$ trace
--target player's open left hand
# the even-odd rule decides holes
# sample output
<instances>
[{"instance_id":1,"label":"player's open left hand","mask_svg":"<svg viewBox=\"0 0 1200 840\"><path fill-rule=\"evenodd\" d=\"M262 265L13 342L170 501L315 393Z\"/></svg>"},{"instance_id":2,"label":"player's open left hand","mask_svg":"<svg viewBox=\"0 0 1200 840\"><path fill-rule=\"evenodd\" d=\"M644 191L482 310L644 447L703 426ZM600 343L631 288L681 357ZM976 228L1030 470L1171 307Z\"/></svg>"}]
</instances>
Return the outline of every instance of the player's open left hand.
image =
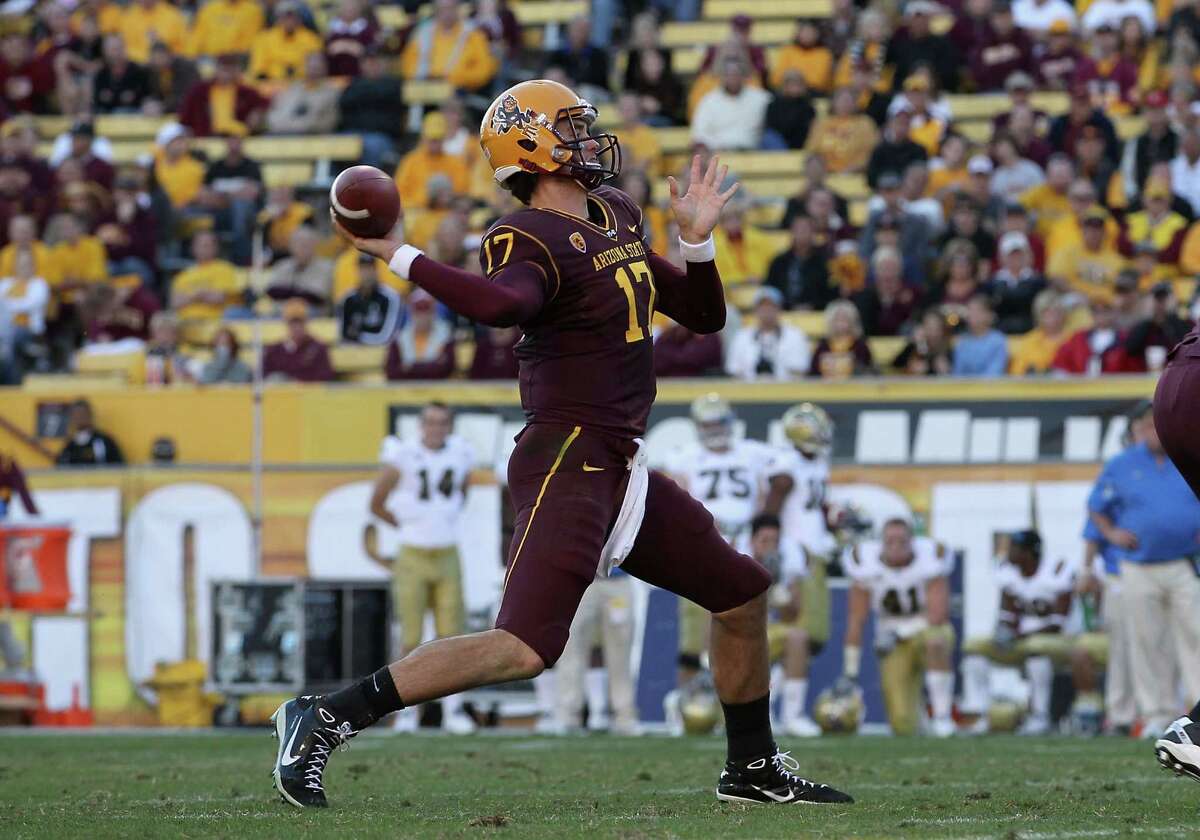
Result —
<instances>
[{"instance_id":1,"label":"player's open left hand","mask_svg":"<svg viewBox=\"0 0 1200 840\"><path fill-rule=\"evenodd\" d=\"M739 184L735 182L722 192L720 188L728 173L728 166L720 165L718 156L712 156L702 179L700 168L700 158L697 154L692 160L687 192L681 196L678 184L674 177L668 176L670 191L670 202L682 240L695 245L706 240L716 225L724 206L737 191Z\"/></svg>"},{"instance_id":2,"label":"player's open left hand","mask_svg":"<svg viewBox=\"0 0 1200 840\"><path fill-rule=\"evenodd\" d=\"M374 239L368 239L355 236L342 225L331 207L330 216L334 229L344 238L351 242L355 249L388 263L398 248L404 244L402 236L402 216L388 238Z\"/></svg>"}]
</instances>

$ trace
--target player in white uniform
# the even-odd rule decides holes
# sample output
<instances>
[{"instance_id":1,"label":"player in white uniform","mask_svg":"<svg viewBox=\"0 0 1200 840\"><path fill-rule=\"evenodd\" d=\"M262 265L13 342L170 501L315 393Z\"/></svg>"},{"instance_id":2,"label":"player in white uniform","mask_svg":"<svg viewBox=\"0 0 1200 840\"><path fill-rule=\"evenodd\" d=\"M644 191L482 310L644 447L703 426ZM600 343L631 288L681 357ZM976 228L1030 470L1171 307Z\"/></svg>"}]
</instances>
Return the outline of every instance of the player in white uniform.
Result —
<instances>
[{"instance_id":1,"label":"player in white uniform","mask_svg":"<svg viewBox=\"0 0 1200 840\"><path fill-rule=\"evenodd\" d=\"M802 585L804 610L798 621L807 637L807 649L802 656L797 649L785 659L782 711L784 728L792 735L814 736L821 732L806 711L809 659L819 653L829 636L829 597L825 566L836 551L836 540L830 528L827 498L830 476L830 453L834 429L832 421L824 410L809 402L789 408L782 418L784 431L792 447L779 452L769 468L769 490L763 506L764 511L778 516L782 527L781 542L789 550L799 552L804 558L806 573Z\"/></svg>"},{"instance_id":2,"label":"player in white uniform","mask_svg":"<svg viewBox=\"0 0 1200 840\"><path fill-rule=\"evenodd\" d=\"M950 666L955 634L949 622L949 575L952 563L941 546L930 538L914 538L910 523L898 518L886 521L879 541L864 541L847 554L845 569L852 582L849 597L849 614L844 653L844 676L852 681L858 679L864 626L869 612L875 610L875 644L887 714L894 734L915 734L920 716L922 672L933 715L929 733L943 738L956 732L951 715L954 676Z\"/></svg>"},{"instance_id":3,"label":"player in white uniform","mask_svg":"<svg viewBox=\"0 0 1200 840\"><path fill-rule=\"evenodd\" d=\"M1036 531L1026 530L1010 534L1004 557L996 572L1000 593L999 619L992 638L971 639L964 646L964 676L968 679L983 681L987 679L986 661L981 670L978 657L1008 666L1023 664L1031 686L1029 715L1020 729L1021 734L1042 735L1050 730L1049 710L1055 660L1065 663L1070 660L1073 643L1063 632L1075 587L1075 568L1065 560L1049 561L1043 559L1041 537Z\"/></svg>"},{"instance_id":4,"label":"player in white uniform","mask_svg":"<svg viewBox=\"0 0 1200 840\"><path fill-rule=\"evenodd\" d=\"M420 433L418 441L405 441L392 435L384 439L381 450L381 470L374 487L369 509L379 519L400 530L400 548L393 567L393 605L400 624L400 656L421 644L426 613L432 610L437 637L460 635L465 631L460 559L457 548L460 521L475 457L468 442L452 434L453 414L445 404L435 402L425 407L420 416ZM474 731L474 721L462 710L461 696L455 695L442 699L443 728L456 734ZM416 709L398 714L397 726L401 728L416 728Z\"/></svg>"},{"instance_id":5,"label":"player in white uniform","mask_svg":"<svg viewBox=\"0 0 1200 840\"><path fill-rule=\"evenodd\" d=\"M764 442L735 438L736 417L731 405L714 392L695 399L691 407L691 415L700 445L675 452L668 460L667 472L712 514L721 533L739 550L748 553L750 549L750 522L761 508L770 463L776 455ZM702 658L708 647L709 614L694 603L679 599L679 642L678 683L682 687L695 678L702 670ZM673 731L681 735L683 728L678 713L678 692L671 692L664 702Z\"/></svg>"}]
</instances>

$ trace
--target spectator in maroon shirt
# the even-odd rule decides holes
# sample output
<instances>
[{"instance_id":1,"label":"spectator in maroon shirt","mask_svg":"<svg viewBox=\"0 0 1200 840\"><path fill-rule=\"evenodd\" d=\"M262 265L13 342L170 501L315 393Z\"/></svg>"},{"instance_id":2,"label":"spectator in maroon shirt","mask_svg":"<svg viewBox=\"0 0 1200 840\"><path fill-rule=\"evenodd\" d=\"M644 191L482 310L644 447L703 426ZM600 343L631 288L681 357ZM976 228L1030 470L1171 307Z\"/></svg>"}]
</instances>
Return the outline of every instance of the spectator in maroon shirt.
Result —
<instances>
[{"instance_id":1,"label":"spectator in maroon shirt","mask_svg":"<svg viewBox=\"0 0 1200 840\"><path fill-rule=\"evenodd\" d=\"M0 519L5 518L11 506L14 493L19 496L27 513L32 516L39 516L39 511L30 493L23 473L20 467L13 457L0 452Z\"/></svg>"},{"instance_id":2,"label":"spectator in maroon shirt","mask_svg":"<svg viewBox=\"0 0 1200 840\"><path fill-rule=\"evenodd\" d=\"M723 343L718 333L702 335L694 332L679 324L671 324L654 337L654 368L656 377L700 377L721 369Z\"/></svg>"},{"instance_id":3,"label":"spectator in maroon shirt","mask_svg":"<svg viewBox=\"0 0 1200 840\"><path fill-rule=\"evenodd\" d=\"M895 248L884 246L876 249L871 261L874 283L853 297L853 302L859 312L864 332L871 336L893 336L902 334L920 303L919 292L904 284L902 255Z\"/></svg>"},{"instance_id":4,"label":"spectator in maroon shirt","mask_svg":"<svg viewBox=\"0 0 1200 840\"><path fill-rule=\"evenodd\" d=\"M330 19L326 29L325 51L329 76L340 76L357 77L360 71L360 60L369 48L375 47L380 39L380 29L373 15L365 12L362 0L340 0L337 15Z\"/></svg>"},{"instance_id":5,"label":"spectator in maroon shirt","mask_svg":"<svg viewBox=\"0 0 1200 840\"><path fill-rule=\"evenodd\" d=\"M1032 161L1044 169L1053 153L1053 148L1040 133L1046 124L1046 115L1027 105L1013 106L1007 117L1005 131L1015 144L1020 156Z\"/></svg>"},{"instance_id":6,"label":"spectator in maroon shirt","mask_svg":"<svg viewBox=\"0 0 1200 840\"><path fill-rule=\"evenodd\" d=\"M1052 363L1053 370L1069 374L1094 376L1101 373L1128 373L1145 371L1145 360L1132 357L1125 351L1126 332L1120 329L1116 321L1116 312L1110 302L1099 298L1093 298L1091 305L1093 325L1075 333L1059 348Z\"/></svg>"},{"instance_id":7,"label":"spectator in maroon shirt","mask_svg":"<svg viewBox=\"0 0 1200 840\"><path fill-rule=\"evenodd\" d=\"M75 123L70 132L70 150L68 156L59 166L68 161L75 161L82 168L85 179L102 187L107 191L112 189L115 178L115 170L113 166L93 153L93 142L96 137L92 121L82 120Z\"/></svg>"},{"instance_id":8,"label":"spectator in maroon shirt","mask_svg":"<svg viewBox=\"0 0 1200 840\"><path fill-rule=\"evenodd\" d=\"M211 136L214 132L213 119L210 107L210 98L213 87L219 85L231 85L235 87L234 104L234 119L243 124L252 133L260 128L264 120L268 102L256 89L241 82L240 60L237 56L228 54L218 57L213 78L196 84L186 95L179 111L179 121L198 137Z\"/></svg>"},{"instance_id":9,"label":"spectator in maroon shirt","mask_svg":"<svg viewBox=\"0 0 1200 840\"><path fill-rule=\"evenodd\" d=\"M29 40L21 34L11 33L0 39L0 99L6 113L47 113L49 106L49 99L54 89L53 63L36 58Z\"/></svg>"},{"instance_id":10,"label":"spectator in maroon shirt","mask_svg":"<svg viewBox=\"0 0 1200 840\"><path fill-rule=\"evenodd\" d=\"M155 281L157 246L157 219L150 209L148 196L143 193L141 182L133 175L121 175L114 184L112 216L101 221L95 232L105 245L109 262L109 273L113 276L136 273L145 285L153 286Z\"/></svg>"},{"instance_id":11,"label":"spectator in maroon shirt","mask_svg":"<svg viewBox=\"0 0 1200 840\"><path fill-rule=\"evenodd\" d=\"M1113 124L1101 109L1096 108L1091 97L1091 92L1086 85L1076 85L1072 87L1069 110L1051 121L1047 139L1055 150L1074 158L1077 154L1077 144L1086 129L1095 128L1105 140L1105 156L1114 162L1119 160L1121 147Z\"/></svg>"},{"instance_id":12,"label":"spectator in maroon shirt","mask_svg":"<svg viewBox=\"0 0 1200 840\"><path fill-rule=\"evenodd\" d=\"M54 174L48 163L37 155L38 132L32 118L27 116L10 118L0 129L0 164L13 164L25 171L29 178L29 186L42 197L48 198L54 187Z\"/></svg>"},{"instance_id":13,"label":"spectator in maroon shirt","mask_svg":"<svg viewBox=\"0 0 1200 840\"><path fill-rule=\"evenodd\" d=\"M87 291L80 314L85 327L87 342L98 343L114 342L129 338L135 338L144 341L149 338L149 322L160 308L157 300L151 291L142 286L120 289L106 283L94 286Z\"/></svg>"},{"instance_id":14,"label":"spectator in maroon shirt","mask_svg":"<svg viewBox=\"0 0 1200 840\"><path fill-rule=\"evenodd\" d=\"M966 0L962 13L955 16L955 22L948 34L949 39L955 44L959 55L971 56L991 35L990 17L993 5L992 0Z\"/></svg>"},{"instance_id":15,"label":"spectator in maroon shirt","mask_svg":"<svg viewBox=\"0 0 1200 840\"><path fill-rule=\"evenodd\" d=\"M482 0L476 4L473 22L486 33L494 49L505 58L513 60L518 58L523 46L521 27L515 15L508 6L507 0Z\"/></svg>"},{"instance_id":16,"label":"spectator in maroon shirt","mask_svg":"<svg viewBox=\"0 0 1200 840\"><path fill-rule=\"evenodd\" d=\"M515 355L514 348L521 335L520 329L514 326L501 328L493 327L481 328L477 335L473 360L469 373L469 378L475 380L517 379L518 373L518 363Z\"/></svg>"},{"instance_id":17,"label":"spectator in maroon shirt","mask_svg":"<svg viewBox=\"0 0 1200 840\"><path fill-rule=\"evenodd\" d=\"M1068 21L1061 19L1053 22L1048 29L1048 41L1044 50L1040 50L1034 61L1034 74L1040 83L1040 87L1055 90L1067 90L1084 67L1091 64L1091 60L1081 53L1077 48L1071 25Z\"/></svg>"},{"instance_id":18,"label":"spectator in maroon shirt","mask_svg":"<svg viewBox=\"0 0 1200 840\"><path fill-rule=\"evenodd\" d=\"M730 20L731 30L729 39L724 43L712 45L707 49L699 73L717 72L714 68L719 68L720 64L716 60L719 53L723 56L728 49L734 46L744 54L760 80L765 80L767 76L767 56L763 47L752 42L751 34L753 19L745 14L737 14Z\"/></svg>"},{"instance_id":19,"label":"spectator in maroon shirt","mask_svg":"<svg viewBox=\"0 0 1200 840\"><path fill-rule=\"evenodd\" d=\"M123 39L119 35L111 34L104 39L104 64L93 79L93 103L96 112L101 114L120 113L139 113L144 102L151 96L150 75L144 66L129 60Z\"/></svg>"},{"instance_id":20,"label":"spectator in maroon shirt","mask_svg":"<svg viewBox=\"0 0 1200 840\"><path fill-rule=\"evenodd\" d=\"M1118 31L1111 24L1102 24L1094 32L1092 61L1078 68L1075 78L1075 84L1086 84L1091 95L1093 104L1100 108L1109 109L1121 102L1127 109L1132 107L1138 78L1138 66L1121 54Z\"/></svg>"},{"instance_id":21,"label":"spectator in maroon shirt","mask_svg":"<svg viewBox=\"0 0 1200 840\"><path fill-rule=\"evenodd\" d=\"M268 346L263 353L263 377L276 381L329 382L335 378L327 346L307 332L308 306L303 300L293 299L285 303L282 314L288 332L282 341Z\"/></svg>"},{"instance_id":22,"label":"spectator in maroon shirt","mask_svg":"<svg viewBox=\"0 0 1200 840\"><path fill-rule=\"evenodd\" d=\"M977 48L970 60L971 72L979 91L1000 91L1011 74L1019 72L1029 72L1032 64L1032 45L1025 32L1016 27L1011 9L1006 0L1002 0L994 7L990 17L991 33Z\"/></svg>"},{"instance_id":23,"label":"spectator in maroon shirt","mask_svg":"<svg viewBox=\"0 0 1200 840\"><path fill-rule=\"evenodd\" d=\"M389 347L385 365L386 376L388 380L445 379L453 375L455 364L455 348L452 329L448 323L437 316L435 299L423 290L415 287L408 299L409 321L397 332Z\"/></svg>"},{"instance_id":24,"label":"spectator in maroon shirt","mask_svg":"<svg viewBox=\"0 0 1200 840\"><path fill-rule=\"evenodd\" d=\"M1031 97L1035 89L1035 83L1033 78L1028 72L1019 71L1009 75L1005 80L1004 88L1009 97L1010 107L994 116L992 121L993 135L1007 128L1012 112L1019 108L1030 109L1035 117L1035 123L1043 130L1045 126L1046 114L1034 108Z\"/></svg>"}]
</instances>

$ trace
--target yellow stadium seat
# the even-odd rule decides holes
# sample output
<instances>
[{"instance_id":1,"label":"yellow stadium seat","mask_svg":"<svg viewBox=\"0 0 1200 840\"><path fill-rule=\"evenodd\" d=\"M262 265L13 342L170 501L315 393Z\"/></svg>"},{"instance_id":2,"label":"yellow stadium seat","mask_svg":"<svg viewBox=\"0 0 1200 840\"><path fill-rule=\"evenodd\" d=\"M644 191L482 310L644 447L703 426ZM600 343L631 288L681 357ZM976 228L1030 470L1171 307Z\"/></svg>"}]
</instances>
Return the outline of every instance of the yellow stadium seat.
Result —
<instances>
[{"instance_id":1,"label":"yellow stadium seat","mask_svg":"<svg viewBox=\"0 0 1200 840\"><path fill-rule=\"evenodd\" d=\"M587 15L589 3L584 0L521 0L512 5L512 10L521 26L539 26L551 23L563 23L577 17Z\"/></svg>"},{"instance_id":2,"label":"yellow stadium seat","mask_svg":"<svg viewBox=\"0 0 1200 840\"><path fill-rule=\"evenodd\" d=\"M867 199L860 199L849 202L849 211L850 223L855 227L862 227L866 222L869 216L868 204Z\"/></svg>"},{"instance_id":3,"label":"yellow stadium seat","mask_svg":"<svg viewBox=\"0 0 1200 840\"><path fill-rule=\"evenodd\" d=\"M1031 94L1031 103L1035 109L1041 110L1052 115L1058 115L1066 112L1069 107L1069 93L1062 91L1044 91Z\"/></svg>"},{"instance_id":4,"label":"yellow stadium seat","mask_svg":"<svg viewBox=\"0 0 1200 840\"><path fill-rule=\"evenodd\" d=\"M263 181L268 188L276 186L297 186L305 184L313 180L313 163L298 163L267 163L262 166Z\"/></svg>"},{"instance_id":5,"label":"yellow stadium seat","mask_svg":"<svg viewBox=\"0 0 1200 840\"><path fill-rule=\"evenodd\" d=\"M116 377L131 384L139 384L144 381L145 355L143 351L139 350L134 352L114 354L79 352L74 359L75 372L82 374L96 374Z\"/></svg>"},{"instance_id":6,"label":"yellow stadium seat","mask_svg":"<svg viewBox=\"0 0 1200 840\"><path fill-rule=\"evenodd\" d=\"M375 6L373 11L380 25L385 29L391 29L395 30L402 29L408 24L409 20L408 15L404 8L400 6L387 5Z\"/></svg>"},{"instance_id":7,"label":"yellow stadium seat","mask_svg":"<svg viewBox=\"0 0 1200 840\"><path fill-rule=\"evenodd\" d=\"M703 8L703 18L707 20L728 19L740 14L745 14L756 20L767 19L826 18L832 14L832 0L707 0Z\"/></svg>"},{"instance_id":8,"label":"yellow stadium seat","mask_svg":"<svg viewBox=\"0 0 1200 840\"><path fill-rule=\"evenodd\" d=\"M338 324L335 318L314 318L309 321L308 330L313 337L328 344L336 342L338 335ZM261 326L262 344L267 345L282 341L286 334L286 326L282 320L274 319L263 319L258 322ZM251 347L253 343L254 320L236 320L223 322L222 326L230 328L234 333L242 347Z\"/></svg>"},{"instance_id":9,"label":"yellow stadium seat","mask_svg":"<svg viewBox=\"0 0 1200 840\"><path fill-rule=\"evenodd\" d=\"M690 128L686 126L666 127L654 129L655 136L659 143L664 154L678 153L687 150L690 146Z\"/></svg>"},{"instance_id":10,"label":"yellow stadium seat","mask_svg":"<svg viewBox=\"0 0 1200 840\"><path fill-rule=\"evenodd\" d=\"M825 325L823 313L808 311L791 311L784 313L782 320L787 323L799 329L812 339L825 335Z\"/></svg>"},{"instance_id":11,"label":"yellow stadium seat","mask_svg":"<svg viewBox=\"0 0 1200 840\"><path fill-rule=\"evenodd\" d=\"M901 351L906 343L906 338L899 336L889 336L885 337L875 337L867 338L876 367L886 372L895 358Z\"/></svg>"},{"instance_id":12,"label":"yellow stadium seat","mask_svg":"<svg viewBox=\"0 0 1200 840\"><path fill-rule=\"evenodd\" d=\"M123 390L130 384L123 372L105 372L74 374L27 374L23 380L21 387L27 391L64 392L88 392L98 390Z\"/></svg>"},{"instance_id":13,"label":"yellow stadium seat","mask_svg":"<svg viewBox=\"0 0 1200 840\"><path fill-rule=\"evenodd\" d=\"M386 356L387 346L372 346L352 344L342 344L331 348L331 361L336 372L340 374L372 373L382 371Z\"/></svg>"},{"instance_id":14,"label":"yellow stadium seat","mask_svg":"<svg viewBox=\"0 0 1200 840\"><path fill-rule=\"evenodd\" d=\"M970 120L955 123L955 129L972 143L983 144L990 142L993 132L991 120Z\"/></svg>"},{"instance_id":15,"label":"yellow stadium seat","mask_svg":"<svg viewBox=\"0 0 1200 840\"><path fill-rule=\"evenodd\" d=\"M1136 137L1141 134L1146 130L1144 117L1136 115L1118 117L1115 121L1115 128L1119 138L1122 140L1126 140Z\"/></svg>"},{"instance_id":16,"label":"yellow stadium seat","mask_svg":"<svg viewBox=\"0 0 1200 840\"><path fill-rule=\"evenodd\" d=\"M869 198L872 194L864 175L857 173L846 173L829 175L826 182L831 189L848 201Z\"/></svg>"},{"instance_id":17,"label":"yellow stadium seat","mask_svg":"<svg viewBox=\"0 0 1200 840\"><path fill-rule=\"evenodd\" d=\"M403 84L403 95L406 102L410 104L427 105L435 105L450 99L453 95L453 90L450 84L443 80L409 80Z\"/></svg>"},{"instance_id":18,"label":"yellow stadium seat","mask_svg":"<svg viewBox=\"0 0 1200 840\"><path fill-rule=\"evenodd\" d=\"M805 153L799 150L785 151L733 151L720 154L721 163L728 166L731 172L740 178L761 175L797 176L803 172ZM682 168L690 161L687 154L668 157L667 169L671 171Z\"/></svg>"},{"instance_id":19,"label":"yellow stadium seat","mask_svg":"<svg viewBox=\"0 0 1200 840\"><path fill-rule=\"evenodd\" d=\"M730 24L724 21L699 21L695 22L668 22L661 27L661 45L671 48L675 47L716 44L725 41L730 35ZM752 35L754 43L766 46L786 43L791 40L795 27L794 20L759 21L753 28Z\"/></svg>"},{"instance_id":20,"label":"yellow stadium seat","mask_svg":"<svg viewBox=\"0 0 1200 840\"><path fill-rule=\"evenodd\" d=\"M1009 109L1012 103L1006 94L975 94L973 95L951 95L946 97L948 105L955 121L978 119L989 119Z\"/></svg>"}]
</instances>

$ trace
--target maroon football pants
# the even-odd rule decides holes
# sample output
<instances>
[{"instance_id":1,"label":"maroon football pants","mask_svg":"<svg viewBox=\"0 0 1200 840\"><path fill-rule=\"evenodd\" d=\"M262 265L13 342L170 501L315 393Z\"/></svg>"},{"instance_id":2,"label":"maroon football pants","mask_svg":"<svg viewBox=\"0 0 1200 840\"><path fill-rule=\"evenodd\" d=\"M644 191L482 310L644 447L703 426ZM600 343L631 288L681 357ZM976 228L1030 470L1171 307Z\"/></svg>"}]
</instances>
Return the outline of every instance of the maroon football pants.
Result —
<instances>
[{"instance_id":1,"label":"maroon football pants","mask_svg":"<svg viewBox=\"0 0 1200 840\"><path fill-rule=\"evenodd\" d=\"M1200 498L1200 356L1187 356L1189 348L1180 346L1176 357L1160 376L1154 399L1154 423L1166 453L1196 494ZM1200 354L1200 345L1193 345L1192 352Z\"/></svg>"},{"instance_id":2,"label":"maroon football pants","mask_svg":"<svg viewBox=\"0 0 1200 840\"><path fill-rule=\"evenodd\" d=\"M580 598L596 576L602 550L621 504L626 482L628 460L637 445L577 427L535 423L523 429L509 463L508 476L516 517L502 601L495 625L519 638L539 654L548 667L562 654ZM643 523L632 551L621 567L625 572L690 600L716 614L742 605L768 589L770 575L762 565L732 549L719 533L712 518L705 508L665 475L651 471Z\"/></svg>"}]
</instances>

